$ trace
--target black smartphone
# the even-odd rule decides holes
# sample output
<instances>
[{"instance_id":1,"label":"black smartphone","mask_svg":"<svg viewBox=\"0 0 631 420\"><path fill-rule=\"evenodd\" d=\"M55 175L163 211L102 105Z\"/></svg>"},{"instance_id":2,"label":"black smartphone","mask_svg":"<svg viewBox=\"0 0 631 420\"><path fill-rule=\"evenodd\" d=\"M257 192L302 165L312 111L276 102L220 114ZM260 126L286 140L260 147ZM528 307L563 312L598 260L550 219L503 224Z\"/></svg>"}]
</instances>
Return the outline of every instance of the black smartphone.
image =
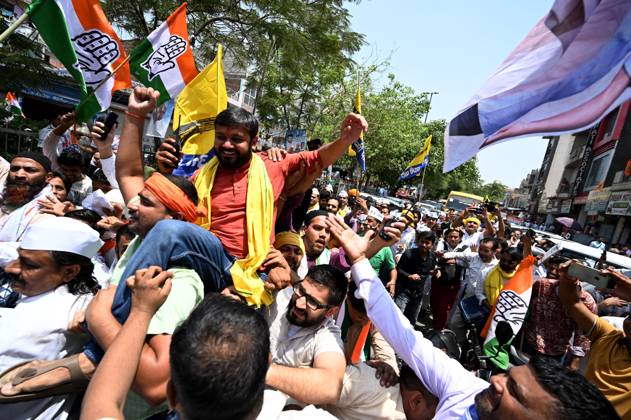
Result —
<instances>
[{"instance_id":1,"label":"black smartphone","mask_svg":"<svg viewBox=\"0 0 631 420\"><path fill-rule=\"evenodd\" d=\"M104 125L103 130L105 131L100 135L100 140L103 141L105 140L113 127L118 121L118 115L114 112L110 111L104 116L103 114L97 118L97 121L102 122Z\"/></svg>"},{"instance_id":2,"label":"black smartphone","mask_svg":"<svg viewBox=\"0 0 631 420\"><path fill-rule=\"evenodd\" d=\"M175 141L173 146L174 146L176 150L175 154L178 159L179 159L182 147L180 136L181 115L179 115L178 121L178 125L176 130L174 139Z\"/></svg>"},{"instance_id":3,"label":"black smartphone","mask_svg":"<svg viewBox=\"0 0 631 420\"><path fill-rule=\"evenodd\" d=\"M392 239L392 237L383 230L387 227L389 227L394 223L397 221L394 219L389 219L383 224L382 228L379 233L379 236L383 239L387 241Z\"/></svg>"}]
</instances>

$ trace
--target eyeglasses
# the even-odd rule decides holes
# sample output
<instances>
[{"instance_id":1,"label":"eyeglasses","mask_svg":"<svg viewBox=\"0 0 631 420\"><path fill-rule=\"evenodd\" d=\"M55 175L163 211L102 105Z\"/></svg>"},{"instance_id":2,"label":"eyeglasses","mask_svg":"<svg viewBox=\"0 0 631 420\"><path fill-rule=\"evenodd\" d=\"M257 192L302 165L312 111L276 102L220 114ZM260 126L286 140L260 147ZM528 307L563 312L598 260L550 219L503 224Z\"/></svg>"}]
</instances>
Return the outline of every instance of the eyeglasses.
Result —
<instances>
[{"instance_id":1,"label":"eyeglasses","mask_svg":"<svg viewBox=\"0 0 631 420\"><path fill-rule=\"evenodd\" d=\"M315 298L308 294L306 292L302 285L302 280L301 282L295 283L293 287L294 294L297 298L296 301L303 297L306 299L306 305L312 310L317 310L330 307L329 305L318 302Z\"/></svg>"}]
</instances>

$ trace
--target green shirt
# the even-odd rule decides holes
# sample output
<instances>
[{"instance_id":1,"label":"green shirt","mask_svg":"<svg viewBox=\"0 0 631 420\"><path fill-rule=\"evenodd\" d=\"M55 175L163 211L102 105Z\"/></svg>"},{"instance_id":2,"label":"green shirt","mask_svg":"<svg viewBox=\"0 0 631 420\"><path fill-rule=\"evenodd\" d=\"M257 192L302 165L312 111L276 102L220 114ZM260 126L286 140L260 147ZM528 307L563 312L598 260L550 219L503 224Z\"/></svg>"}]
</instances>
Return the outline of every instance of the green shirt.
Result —
<instances>
[{"instance_id":1,"label":"green shirt","mask_svg":"<svg viewBox=\"0 0 631 420\"><path fill-rule=\"evenodd\" d=\"M370 264L377 274L382 268L386 268L390 270L394 269L396 266L392 252L391 247L384 247L372 257L369 260Z\"/></svg>"}]
</instances>

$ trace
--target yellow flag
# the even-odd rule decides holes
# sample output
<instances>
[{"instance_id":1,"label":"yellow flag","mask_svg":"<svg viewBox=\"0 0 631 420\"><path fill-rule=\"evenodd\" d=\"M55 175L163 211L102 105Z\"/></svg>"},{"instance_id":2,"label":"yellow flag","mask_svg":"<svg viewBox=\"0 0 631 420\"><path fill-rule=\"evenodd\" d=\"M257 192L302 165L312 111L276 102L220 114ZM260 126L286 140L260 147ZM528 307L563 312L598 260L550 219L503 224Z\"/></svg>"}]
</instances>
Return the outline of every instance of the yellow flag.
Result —
<instances>
[{"instance_id":1,"label":"yellow flag","mask_svg":"<svg viewBox=\"0 0 631 420\"><path fill-rule=\"evenodd\" d=\"M214 60L183 89L177 98L174 109L173 124L174 132L180 127L180 135L185 144L181 152L186 155L202 155L208 153L214 145L214 120L218 113L227 108L227 94L223 68L222 53L222 46L218 45L217 55Z\"/></svg>"},{"instance_id":2,"label":"yellow flag","mask_svg":"<svg viewBox=\"0 0 631 420\"><path fill-rule=\"evenodd\" d=\"M358 83L358 85L353 109L353 113L361 114L361 91ZM348 155L351 157L355 157L356 153L352 146L352 145L348 147ZM363 139L363 132L360 136L360 139Z\"/></svg>"},{"instance_id":3,"label":"yellow flag","mask_svg":"<svg viewBox=\"0 0 631 420\"><path fill-rule=\"evenodd\" d=\"M431 147L432 134L430 134L424 141L422 148L416 156L412 159L403 172L400 176L399 180L408 180L417 176L420 174L422 169L428 165L429 161L429 154Z\"/></svg>"}]
</instances>

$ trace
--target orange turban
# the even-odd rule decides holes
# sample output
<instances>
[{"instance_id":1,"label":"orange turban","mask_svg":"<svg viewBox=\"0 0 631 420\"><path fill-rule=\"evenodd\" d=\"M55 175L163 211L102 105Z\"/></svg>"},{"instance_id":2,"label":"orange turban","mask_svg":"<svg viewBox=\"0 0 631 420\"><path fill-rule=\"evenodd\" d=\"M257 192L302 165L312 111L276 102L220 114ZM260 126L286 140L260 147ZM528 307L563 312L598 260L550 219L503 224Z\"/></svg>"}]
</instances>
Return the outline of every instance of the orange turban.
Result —
<instances>
[{"instance_id":1,"label":"orange turban","mask_svg":"<svg viewBox=\"0 0 631 420\"><path fill-rule=\"evenodd\" d=\"M174 212L181 214L186 221L194 223L198 217L205 215L205 212L194 204L192 200L178 187L162 174L155 172L145 181L145 188L152 192L165 207Z\"/></svg>"}]
</instances>

